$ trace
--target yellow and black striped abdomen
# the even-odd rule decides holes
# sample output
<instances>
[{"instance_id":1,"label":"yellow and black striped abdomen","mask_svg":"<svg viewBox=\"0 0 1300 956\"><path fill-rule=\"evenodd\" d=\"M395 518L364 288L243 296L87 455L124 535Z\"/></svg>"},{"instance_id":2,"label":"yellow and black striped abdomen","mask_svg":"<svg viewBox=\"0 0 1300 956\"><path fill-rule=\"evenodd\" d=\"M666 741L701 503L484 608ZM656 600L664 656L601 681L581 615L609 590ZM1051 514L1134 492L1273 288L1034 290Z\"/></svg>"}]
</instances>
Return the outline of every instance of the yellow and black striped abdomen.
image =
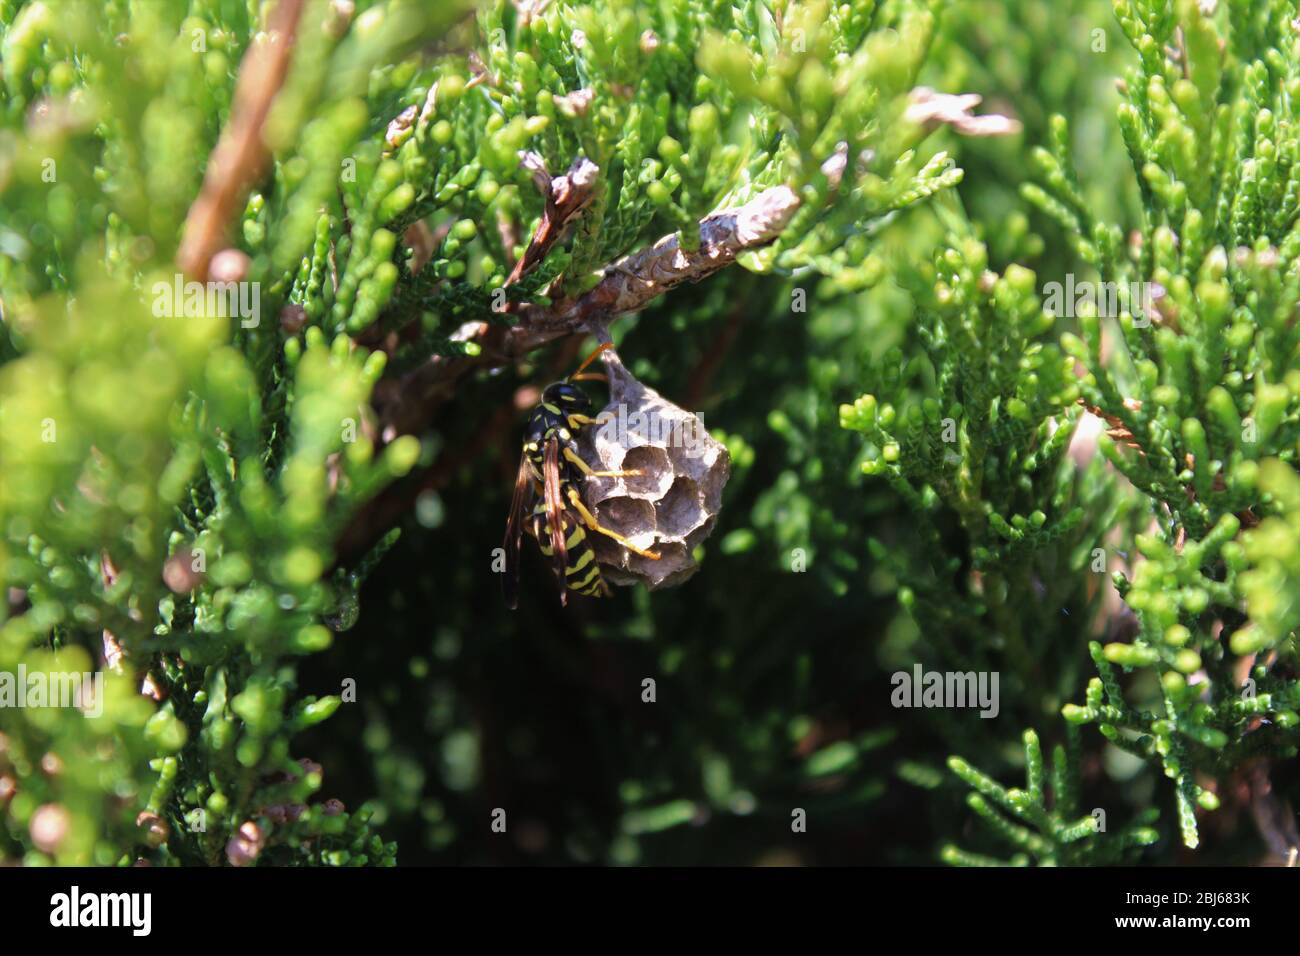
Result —
<instances>
[{"instance_id":1,"label":"yellow and black striped abdomen","mask_svg":"<svg viewBox=\"0 0 1300 956\"><path fill-rule=\"evenodd\" d=\"M567 589L586 595L601 596L606 593L595 554L581 524L566 508L560 512L563 533L565 538L566 558L565 576ZM529 531L536 539L542 554L549 558L553 555L545 502L539 501L534 508L528 524Z\"/></svg>"}]
</instances>

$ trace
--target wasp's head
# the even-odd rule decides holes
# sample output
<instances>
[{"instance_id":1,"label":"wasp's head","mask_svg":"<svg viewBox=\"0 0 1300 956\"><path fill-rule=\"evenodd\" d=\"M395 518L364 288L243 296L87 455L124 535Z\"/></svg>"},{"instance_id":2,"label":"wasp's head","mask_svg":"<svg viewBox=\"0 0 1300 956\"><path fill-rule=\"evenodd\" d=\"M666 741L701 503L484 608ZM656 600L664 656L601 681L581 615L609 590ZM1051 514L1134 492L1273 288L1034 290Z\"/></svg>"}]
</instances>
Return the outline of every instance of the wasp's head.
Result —
<instances>
[{"instance_id":1,"label":"wasp's head","mask_svg":"<svg viewBox=\"0 0 1300 956\"><path fill-rule=\"evenodd\" d=\"M590 415L593 408L591 400L581 388L567 381L552 383L543 391L542 402L558 408L566 415L573 413L585 415Z\"/></svg>"}]
</instances>

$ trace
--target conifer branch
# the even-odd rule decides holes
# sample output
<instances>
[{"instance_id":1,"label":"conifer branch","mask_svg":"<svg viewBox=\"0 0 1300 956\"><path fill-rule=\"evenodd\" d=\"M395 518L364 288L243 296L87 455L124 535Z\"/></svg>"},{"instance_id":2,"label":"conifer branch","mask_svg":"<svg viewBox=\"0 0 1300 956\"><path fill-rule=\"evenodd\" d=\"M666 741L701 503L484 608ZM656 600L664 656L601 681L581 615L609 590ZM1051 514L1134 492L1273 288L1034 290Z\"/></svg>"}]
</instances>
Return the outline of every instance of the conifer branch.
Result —
<instances>
[{"instance_id":1,"label":"conifer branch","mask_svg":"<svg viewBox=\"0 0 1300 956\"><path fill-rule=\"evenodd\" d=\"M209 161L202 189L187 216L176 262L187 276L201 282L207 280L211 258L225 246L227 230L248 191L264 174L270 154L263 138L263 129L275 97L287 76L299 22L307 0L279 0L270 17L268 28L242 61L229 121Z\"/></svg>"},{"instance_id":2,"label":"conifer branch","mask_svg":"<svg viewBox=\"0 0 1300 956\"><path fill-rule=\"evenodd\" d=\"M683 249L679 233L668 234L647 248L624 257L606 267L596 287L572 301L548 306L527 305L519 309L517 325L507 328L485 322L468 323L452 337L477 346L477 356L437 356L383 389L380 411L381 433L385 441L418 431L437 405L451 395L456 379L472 369L505 365L562 336L585 331L590 322L603 322L643 308L653 300L683 283L699 281L733 263L740 254L766 245L778 237L800 207L798 197L786 186L771 187L738 207L720 210L703 219L697 226L698 245L693 249Z\"/></svg>"}]
</instances>

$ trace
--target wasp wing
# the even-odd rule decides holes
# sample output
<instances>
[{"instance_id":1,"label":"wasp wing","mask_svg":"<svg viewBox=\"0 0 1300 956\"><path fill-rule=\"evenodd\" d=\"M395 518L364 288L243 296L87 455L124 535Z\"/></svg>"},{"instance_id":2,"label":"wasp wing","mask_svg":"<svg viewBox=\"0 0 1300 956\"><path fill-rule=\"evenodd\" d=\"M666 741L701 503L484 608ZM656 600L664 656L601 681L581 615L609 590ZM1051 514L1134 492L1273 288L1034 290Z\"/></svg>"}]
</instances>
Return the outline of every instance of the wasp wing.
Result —
<instances>
[{"instance_id":1,"label":"wasp wing","mask_svg":"<svg viewBox=\"0 0 1300 956\"><path fill-rule=\"evenodd\" d=\"M560 448L558 436L552 435L546 442L544 451L543 488L547 523L550 534L553 560L560 590L561 606L567 604L567 553L565 521L568 516L560 485Z\"/></svg>"},{"instance_id":2,"label":"wasp wing","mask_svg":"<svg viewBox=\"0 0 1300 956\"><path fill-rule=\"evenodd\" d=\"M534 491L531 470L525 453L521 458L508 518L503 546L506 560L502 584L504 601L510 609L517 607L520 545L524 529L524 518L532 499Z\"/></svg>"}]
</instances>

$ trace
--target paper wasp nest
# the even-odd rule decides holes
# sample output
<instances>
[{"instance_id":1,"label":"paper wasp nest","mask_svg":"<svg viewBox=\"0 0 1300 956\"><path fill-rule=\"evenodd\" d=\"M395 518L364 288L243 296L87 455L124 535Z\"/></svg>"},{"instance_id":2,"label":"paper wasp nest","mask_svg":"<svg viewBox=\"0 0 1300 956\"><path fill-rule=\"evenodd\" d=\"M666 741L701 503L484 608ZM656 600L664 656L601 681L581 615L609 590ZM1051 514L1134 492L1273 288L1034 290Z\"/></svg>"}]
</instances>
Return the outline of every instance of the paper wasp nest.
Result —
<instances>
[{"instance_id":1,"label":"paper wasp nest","mask_svg":"<svg viewBox=\"0 0 1300 956\"><path fill-rule=\"evenodd\" d=\"M730 475L730 457L726 447L709 436L700 417L672 403L636 380L611 351L604 356L609 382L610 402L600 414L600 423L583 430L581 453L595 471L639 470L641 475L625 478L588 478L584 498L601 524L628 538L636 546L659 552L659 561L638 555L603 534L589 534L606 579L615 584L643 583L652 590L681 584L699 569L692 550L712 532L721 503L722 491Z\"/></svg>"}]
</instances>

